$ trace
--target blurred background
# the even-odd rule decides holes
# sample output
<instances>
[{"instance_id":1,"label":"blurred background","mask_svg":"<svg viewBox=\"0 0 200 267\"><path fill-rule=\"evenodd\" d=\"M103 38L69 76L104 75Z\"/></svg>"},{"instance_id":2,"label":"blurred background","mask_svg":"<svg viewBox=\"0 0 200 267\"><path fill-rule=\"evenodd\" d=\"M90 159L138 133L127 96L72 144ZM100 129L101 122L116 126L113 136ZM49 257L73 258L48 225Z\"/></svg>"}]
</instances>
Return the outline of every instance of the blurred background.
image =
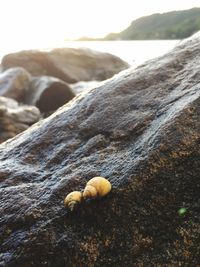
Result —
<instances>
[{"instance_id":1,"label":"blurred background","mask_svg":"<svg viewBox=\"0 0 200 267\"><path fill-rule=\"evenodd\" d=\"M162 54L173 47L179 40L189 36L200 29L200 0L176 0L172 1L148 0L108 0L49 0L19 0L15 1L11 0L0 0L1 8L1 14L0 18L1 32L0 59L6 54L26 49L48 49L56 47L88 47L99 50L114 53L130 63L136 64L153 57ZM112 39L119 42L110 42Z\"/></svg>"}]
</instances>

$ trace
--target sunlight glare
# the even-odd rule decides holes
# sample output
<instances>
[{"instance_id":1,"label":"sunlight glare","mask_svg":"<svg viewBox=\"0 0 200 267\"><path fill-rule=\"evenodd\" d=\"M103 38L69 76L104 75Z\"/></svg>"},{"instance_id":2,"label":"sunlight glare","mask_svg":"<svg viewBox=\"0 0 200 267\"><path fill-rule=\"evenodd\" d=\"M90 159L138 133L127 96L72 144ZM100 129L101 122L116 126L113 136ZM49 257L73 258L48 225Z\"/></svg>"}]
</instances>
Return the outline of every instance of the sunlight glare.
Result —
<instances>
[{"instance_id":1,"label":"sunlight glare","mask_svg":"<svg viewBox=\"0 0 200 267\"><path fill-rule=\"evenodd\" d=\"M66 40L68 38L72 39L84 36L95 37L102 37L111 32L118 32L126 28L136 18L158 12L166 12L172 10L191 8L195 6L200 6L200 1L196 0L186 1L188 0L178 0L164 2L159 0L142 0L138 1L128 0L80 0L32 0L19 0L15 1L11 0L0 0L1 8L1 14L0 18L1 28L1 46L9 50L13 47L16 49L27 48L45 47L49 45L55 45L59 42Z\"/></svg>"}]
</instances>

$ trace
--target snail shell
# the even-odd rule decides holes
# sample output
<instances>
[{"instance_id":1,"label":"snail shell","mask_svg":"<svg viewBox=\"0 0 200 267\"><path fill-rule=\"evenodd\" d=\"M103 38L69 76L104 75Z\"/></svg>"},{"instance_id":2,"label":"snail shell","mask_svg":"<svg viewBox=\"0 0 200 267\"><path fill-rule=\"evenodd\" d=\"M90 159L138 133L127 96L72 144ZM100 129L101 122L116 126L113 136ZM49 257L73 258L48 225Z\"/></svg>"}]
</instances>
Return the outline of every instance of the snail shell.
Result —
<instances>
[{"instance_id":1,"label":"snail shell","mask_svg":"<svg viewBox=\"0 0 200 267\"><path fill-rule=\"evenodd\" d=\"M111 190L111 183L106 179L102 177L95 177L93 178L87 182L86 186L83 192L83 197L84 199L93 198L100 198L108 194Z\"/></svg>"},{"instance_id":2,"label":"snail shell","mask_svg":"<svg viewBox=\"0 0 200 267\"><path fill-rule=\"evenodd\" d=\"M74 191L70 193L65 197L64 202L65 206L67 206L72 212L76 206L82 201L82 192L76 191Z\"/></svg>"}]
</instances>

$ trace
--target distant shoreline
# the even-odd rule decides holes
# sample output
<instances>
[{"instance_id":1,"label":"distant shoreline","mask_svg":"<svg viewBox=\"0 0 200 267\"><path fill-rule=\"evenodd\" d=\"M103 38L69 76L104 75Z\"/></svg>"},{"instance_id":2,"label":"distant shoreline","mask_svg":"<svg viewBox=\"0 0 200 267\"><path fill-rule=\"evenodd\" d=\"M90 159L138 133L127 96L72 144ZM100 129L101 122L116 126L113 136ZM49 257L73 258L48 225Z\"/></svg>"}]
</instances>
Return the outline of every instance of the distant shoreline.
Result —
<instances>
[{"instance_id":1,"label":"distant shoreline","mask_svg":"<svg viewBox=\"0 0 200 267\"><path fill-rule=\"evenodd\" d=\"M118 33L110 33L104 37L100 38L93 38L84 36L75 40L76 41L123 41L123 40L127 41L129 40L134 41L138 40L142 41L149 40L171 40L184 39L192 35L200 30L200 8L193 8L188 10L174 11L160 14L160 13L153 14L149 16L145 16L140 18L133 21L129 27Z\"/></svg>"}]
</instances>

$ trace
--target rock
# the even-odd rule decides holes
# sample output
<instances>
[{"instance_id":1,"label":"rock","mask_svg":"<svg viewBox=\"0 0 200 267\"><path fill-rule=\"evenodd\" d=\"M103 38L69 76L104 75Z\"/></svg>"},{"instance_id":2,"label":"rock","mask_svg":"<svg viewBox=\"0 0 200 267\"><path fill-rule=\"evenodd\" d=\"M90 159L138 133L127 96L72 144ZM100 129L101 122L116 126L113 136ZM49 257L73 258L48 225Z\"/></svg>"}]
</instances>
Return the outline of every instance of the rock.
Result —
<instances>
[{"instance_id":1,"label":"rock","mask_svg":"<svg viewBox=\"0 0 200 267\"><path fill-rule=\"evenodd\" d=\"M0 95L3 96L10 98L12 98L20 102L22 101L28 89L29 84L31 77L29 73L24 69L20 67L15 67L17 68L12 68L7 70L2 73L0 73Z\"/></svg>"},{"instance_id":2,"label":"rock","mask_svg":"<svg viewBox=\"0 0 200 267\"><path fill-rule=\"evenodd\" d=\"M66 103L74 97L75 95L71 89L70 86L61 80L53 77L47 76L42 76L38 77L35 77L31 80L24 103L37 106L40 110L42 112L47 112L56 110L58 108Z\"/></svg>"},{"instance_id":3,"label":"rock","mask_svg":"<svg viewBox=\"0 0 200 267\"><path fill-rule=\"evenodd\" d=\"M0 130L1 128L0 135L0 141L1 143L12 137L25 130L40 119L40 114L39 110L35 107L31 106L19 106L19 105L15 100L3 97L0 97Z\"/></svg>"},{"instance_id":4,"label":"rock","mask_svg":"<svg viewBox=\"0 0 200 267\"><path fill-rule=\"evenodd\" d=\"M20 66L24 68L28 71L34 76L41 76L46 75L56 77L66 82L70 83L74 83L80 81L100 80L104 80L111 77L115 74L129 67L128 63L115 56L108 53L99 52L92 50L84 48L74 49L76 48L60 48L47 52L34 50L28 51L23 51L11 54L6 55L2 60L2 68L5 69L17 66Z\"/></svg>"},{"instance_id":5,"label":"rock","mask_svg":"<svg viewBox=\"0 0 200 267\"><path fill-rule=\"evenodd\" d=\"M200 151L199 147L200 137L200 74L199 70L200 52L200 35L196 35L183 42L172 51L135 69L130 69L114 77L99 88L92 89L86 94L79 95L48 118L34 125L27 131L0 146L0 260L2 266L96 266L195 266L199 265L200 237L200 202L199 198L200 182L199 176L200 170ZM112 184L112 191L104 199L83 202L73 213L66 209L63 203L64 198L69 192L83 189L87 181L96 175L106 177ZM186 208L186 214L180 213L180 208Z\"/></svg>"},{"instance_id":6,"label":"rock","mask_svg":"<svg viewBox=\"0 0 200 267\"><path fill-rule=\"evenodd\" d=\"M57 78L48 76L31 77L31 76L26 70L21 67L17 67L15 68L11 68L7 70L0 74L0 95L8 97L19 101L20 102L30 105L34 105L38 107L42 112L47 112L55 110L66 103L74 97L75 95L69 85L63 81Z\"/></svg>"}]
</instances>

